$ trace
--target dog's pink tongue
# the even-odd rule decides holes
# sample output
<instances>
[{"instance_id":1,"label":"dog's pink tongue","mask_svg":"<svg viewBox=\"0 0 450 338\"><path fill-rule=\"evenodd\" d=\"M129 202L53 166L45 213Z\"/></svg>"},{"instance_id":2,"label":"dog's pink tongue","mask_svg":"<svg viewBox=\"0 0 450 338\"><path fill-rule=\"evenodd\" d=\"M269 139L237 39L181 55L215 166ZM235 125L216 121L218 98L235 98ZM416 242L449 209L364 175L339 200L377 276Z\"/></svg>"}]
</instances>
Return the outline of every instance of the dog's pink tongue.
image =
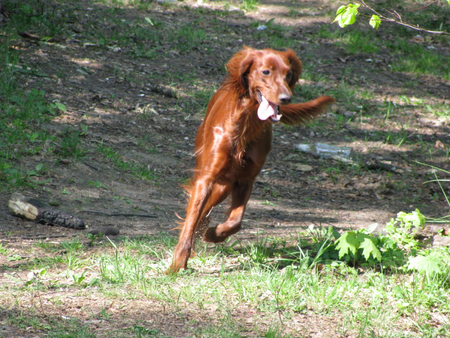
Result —
<instances>
[{"instance_id":1,"label":"dog's pink tongue","mask_svg":"<svg viewBox=\"0 0 450 338\"><path fill-rule=\"evenodd\" d=\"M269 102L265 97L261 95L261 102L258 108L257 114L260 120L266 120L270 117L273 116L275 119L277 116L277 107L276 105Z\"/></svg>"}]
</instances>

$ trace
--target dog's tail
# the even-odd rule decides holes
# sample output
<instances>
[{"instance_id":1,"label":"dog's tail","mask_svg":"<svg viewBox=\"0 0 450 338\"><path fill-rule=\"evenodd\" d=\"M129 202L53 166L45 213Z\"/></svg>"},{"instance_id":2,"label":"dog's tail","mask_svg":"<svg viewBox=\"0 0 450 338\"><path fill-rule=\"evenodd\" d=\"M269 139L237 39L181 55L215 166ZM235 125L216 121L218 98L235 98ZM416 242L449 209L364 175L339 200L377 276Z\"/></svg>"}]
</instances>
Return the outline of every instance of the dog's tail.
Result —
<instances>
[{"instance_id":1,"label":"dog's tail","mask_svg":"<svg viewBox=\"0 0 450 338\"><path fill-rule=\"evenodd\" d=\"M300 125L305 123L311 120L316 116L323 112L327 107L335 102L334 98L327 96L322 96L313 100L303 103L291 104L279 106L280 112L282 116L279 122L289 125Z\"/></svg>"}]
</instances>

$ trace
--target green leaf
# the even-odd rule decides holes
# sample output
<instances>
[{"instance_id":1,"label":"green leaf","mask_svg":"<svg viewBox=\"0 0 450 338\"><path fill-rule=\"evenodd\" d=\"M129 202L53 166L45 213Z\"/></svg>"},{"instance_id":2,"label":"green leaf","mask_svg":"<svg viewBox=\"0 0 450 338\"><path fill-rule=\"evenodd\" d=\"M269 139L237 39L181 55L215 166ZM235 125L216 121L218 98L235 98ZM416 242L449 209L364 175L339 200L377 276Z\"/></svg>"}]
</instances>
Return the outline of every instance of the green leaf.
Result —
<instances>
[{"instance_id":1,"label":"green leaf","mask_svg":"<svg viewBox=\"0 0 450 338\"><path fill-rule=\"evenodd\" d=\"M29 171L28 170L26 174L29 176L37 176L37 175L36 171L32 170Z\"/></svg>"},{"instance_id":2,"label":"green leaf","mask_svg":"<svg viewBox=\"0 0 450 338\"><path fill-rule=\"evenodd\" d=\"M418 241L414 238L414 234L420 229L418 228L423 228L426 220L424 216L420 212L417 208L414 212L409 213L403 212L399 212L395 220L391 218L391 221L387 223L385 229L387 236L397 243L401 247L407 250L418 247ZM415 229L411 228L415 227Z\"/></svg>"},{"instance_id":3,"label":"green leaf","mask_svg":"<svg viewBox=\"0 0 450 338\"><path fill-rule=\"evenodd\" d=\"M378 223L372 223L366 230L367 233L372 233L376 230L379 225Z\"/></svg>"},{"instance_id":4,"label":"green leaf","mask_svg":"<svg viewBox=\"0 0 450 338\"><path fill-rule=\"evenodd\" d=\"M343 234L336 242L337 244L336 249L340 250L339 251L339 258L341 258L350 251L352 253L355 255L357 250L358 250L360 242L355 235L356 234L352 231L348 231Z\"/></svg>"},{"instance_id":5,"label":"green leaf","mask_svg":"<svg viewBox=\"0 0 450 338\"><path fill-rule=\"evenodd\" d=\"M146 21L152 26L154 26L154 24L151 19L152 18L146 17L145 16L145 21Z\"/></svg>"},{"instance_id":6,"label":"green leaf","mask_svg":"<svg viewBox=\"0 0 450 338\"><path fill-rule=\"evenodd\" d=\"M348 4L347 6L343 5L339 7L336 13L336 17L334 21L333 22L337 21L340 27L343 28L354 23L356 19L356 17L358 13L358 7L360 7L360 4Z\"/></svg>"},{"instance_id":7,"label":"green leaf","mask_svg":"<svg viewBox=\"0 0 450 338\"><path fill-rule=\"evenodd\" d=\"M8 257L7 256L7 261L17 261L22 259L22 257L20 255L16 254L13 255Z\"/></svg>"},{"instance_id":8,"label":"green leaf","mask_svg":"<svg viewBox=\"0 0 450 338\"><path fill-rule=\"evenodd\" d=\"M369 260L371 254L376 260L381 261L381 253L374 242L375 238L366 235L363 242L362 242L360 246L363 250L363 255L367 261L368 260Z\"/></svg>"},{"instance_id":9,"label":"green leaf","mask_svg":"<svg viewBox=\"0 0 450 338\"><path fill-rule=\"evenodd\" d=\"M435 256L415 256L417 257L410 258L409 261L408 265L408 269L412 270L416 270L420 272L425 272L427 276L431 276L435 274L436 273L441 273L442 271L440 266L440 262L441 263L439 258Z\"/></svg>"},{"instance_id":10,"label":"green leaf","mask_svg":"<svg viewBox=\"0 0 450 338\"><path fill-rule=\"evenodd\" d=\"M370 19L369 23L374 29L378 29L381 23L381 20L379 16L377 15L372 15L371 19Z\"/></svg>"},{"instance_id":11,"label":"green leaf","mask_svg":"<svg viewBox=\"0 0 450 338\"><path fill-rule=\"evenodd\" d=\"M65 105L59 102L55 101L54 103L54 107L59 110L63 112L65 112L67 109Z\"/></svg>"},{"instance_id":12,"label":"green leaf","mask_svg":"<svg viewBox=\"0 0 450 338\"><path fill-rule=\"evenodd\" d=\"M273 23L273 22L275 19L276 18L272 18L264 25L268 26Z\"/></svg>"},{"instance_id":13,"label":"green leaf","mask_svg":"<svg viewBox=\"0 0 450 338\"><path fill-rule=\"evenodd\" d=\"M34 133L30 135L29 138L30 142L34 142L39 136L39 135L38 133Z\"/></svg>"},{"instance_id":14,"label":"green leaf","mask_svg":"<svg viewBox=\"0 0 450 338\"><path fill-rule=\"evenodd\" d=\"M403 217L403 222L413 224L417 229L423 227L426 221L426 219L423 214L418 210L420 209L416 209L415 211L408 214L405 214Z\"/></svg>"},{"instance_id":15,"label":"green leaf","mask_svg":"<svg viewBox=\"0 0 450 338\"><path fill-rule=\"evenodd\" d=\"M341 15L342 13L346 11L347 6L345 5L341 5L338 9L336 13L337 16ZM333 22L337 21L337 18L336 18Z\"/></svg>"}]
</instances>

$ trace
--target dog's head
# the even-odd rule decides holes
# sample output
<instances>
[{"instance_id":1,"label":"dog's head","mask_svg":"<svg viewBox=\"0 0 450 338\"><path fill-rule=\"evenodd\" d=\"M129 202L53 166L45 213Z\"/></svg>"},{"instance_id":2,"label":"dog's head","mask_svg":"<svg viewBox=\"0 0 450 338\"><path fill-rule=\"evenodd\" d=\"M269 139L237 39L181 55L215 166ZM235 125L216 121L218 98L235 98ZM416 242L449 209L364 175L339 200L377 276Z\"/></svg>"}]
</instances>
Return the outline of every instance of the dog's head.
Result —
<instances>
[{"instance_id":1,"label":"dog's head","mask_svg":"<svg viewBox=\"0 0 450 338\"><path fill-rule=\"evenodd\" d=\"M241 97L253 98L259 102L258 116L261 120L265 120L269 119L274 122L278 122L280 118L278 106L290 103L292 96L291 90L295 87L302 70L302 65L296 54L292 50L282 51L278 51L271 49L258 50L247 47L234 55L226 66L229 73L229 82L232 82Z\"/></svg>"}]
</instances>

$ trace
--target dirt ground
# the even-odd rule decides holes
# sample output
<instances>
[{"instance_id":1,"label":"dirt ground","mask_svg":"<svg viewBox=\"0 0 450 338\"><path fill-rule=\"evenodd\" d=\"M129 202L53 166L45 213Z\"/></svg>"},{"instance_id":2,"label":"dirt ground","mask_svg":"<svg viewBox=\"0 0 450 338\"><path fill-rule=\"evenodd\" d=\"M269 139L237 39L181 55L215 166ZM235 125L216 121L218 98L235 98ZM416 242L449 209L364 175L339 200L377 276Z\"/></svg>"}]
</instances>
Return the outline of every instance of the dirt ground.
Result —
<instances>
[{"instance_id":1,"label":"dirt ground","mask_svg":"<svg viewBox=\"0 0 450 338\"><path fill-rule=\"evenodd\" d=\"M80 160L69 157L61 159L56 149L54 154L45 151L51 145L43 145L42 153L20 159L18 165L28 171L43 163L46 172L32 179L48 182L33 189L20 190L24 195L44 201L84 220L89 230L77 230L38 224L12 216L7 207L9 195L0 195L0 238L11 246L32 244L34 240L52 239L65 240L95 229L103 231L109 227L117 228L122 236L149 235L164 232L177 236L177 214L183 217L186 200L181 186L189 177L194 164L193 148L196 131L202 120L205 102L197 103L190 93L218 87L224 76L223 65L244 45L260 48L268 47L266 41L255 33L255 20L265 24L274 17L274 23L296 27L290 34L292 48L296 51L308 71L323 75L324 80L316 83L300 79L300 85L315 86L323 96L341 85L342 80L358 88L369 90L373 93L362 113L350 110L342 104L343 98L336 97L337 103L310 126L290 128L275 124L273 150L257 180L246 214L243 228L235 237L250 240L263 231L266 235L289 237L312 225L325 227L330 225L339 229L360 228L379 222L380 228L400 211L411 211L418 208L429 218L444 217L450 210L438 186L427 181L433 178L428 167L416 163L423 162L448 170L449 121L401 100L402 95L432 103L450 103L450 82L441 78L389 72L389 64L393 57L387 53L350 55L331 40L310 38L325 25L330 25L330 20L320 15L323 9L330 8L328 2L317 2L317 12L293 16L288 7L293 3L276 0L262 0L258 11L244 14L231 6L227 16L219 16L207 9L224 8L223 4L212 2L202 3L185 1L177 7L157 5L149 12L126 7L117 20L131 20L148 18L174 28L201 20L203 29L210 33L210 25L220 23L224 35L207 37L208 52L199 47L180 52L169 39L159 48L165 51L163 57L136 58L124 48L118 48L111 44L106 48L87 43L80 36L86 35L86 17L98 19L98 30L114 30L104 23L97 12L99 4L75 1L77 21L69 24L75 35L60 42L40 43L24 38L13 45L22 51L20 63L32 69L36 75L22 77L21 84L25 89L44 89L48 101L59 101L68 109L43 128L54 134L64 134L67 128L81 132L81 145L88 153ZM134 323L145 310L145 320L158 323L159 329L173 336L188 336L186 323L211 321L208 310L197 314L172 312L159 303L149 307L149 301L132 300L125 311L120 304L97 299L98 295L88 290L85 295L93 313L88 313L70 296L61 294L65 309L74 317L87 318L106 309L113 314L111 322L126 326L125 312ZM380 169L359 168L296 151L295 145L318 142L350 147L366 162L385 166ZM339 327L339 313L323 323L320 315L312 312L295 316L296 330L312 337L335 337ZM143 166L154 174L155 180L142 179L128 170L119 169L100 147L113 149L122 163L132 166ZM371 113L378 104L389 101L397 105L386 124L384 115ZM244 307L232 315L248 319L249 332L255 325L250 309ZM212 224L222 221L227 207L227 201L213 211ZM184 71L197 74L197 81L188 87L180 79ZM154 90L160 85L170 86L178 96L173 97ZM450 45L435 44L436 52L450 55ZM98 321L98 336L109 336L109 328ZM49 306L48 313L60 317L61 307ZM388 133L398 140L405 134L405 142L385 142ZM206 8L204 12L188 10L182 6ZM11 332L11 336L28 336L26 332ZM391 29L385 38L396 39ZM435 225L432 235L443 225ZM15 264L2 260L5 267Z\"/></svg>"},{"instance_id":2,"label":"dirt ground","mask_svg":"<svg viewBox=\"0 0 450 338\"><path fill-rule=\"evenodd\" d=\"M51 180L38 188L21 191L27 196L51 202L60 208L83 219L90 229L118 228L123 236L166 232L176 226L176 213L183 215L186 199L180 186L189 176L194 164L193 151L195 134L203 115L202 108L190 105L190 89L218 87L223 77L223 64L244 45L265 48L265 41L254 38L254 19L264 23L274 17L276 23L298 27L292 34L292 45L307 68L324 75L325 81L314 84L325 96L343 80L373 91L372 105L385 101L398 103L397 113L390 116L389 131L394 135L406 131L406 140L418 140L399 145L385 142L379 134L384 132L383 116L369 114L350 119L340 128L336 128L337 118L352 115L336 96L337 104L310 127L286 128L280 125L275 126L274 148L256 184L239 238L252 238L257 232L282 236L297 232L311 224L341 228L362 228L374 223L383 224L400 211L410 211L419 208L428 217L439 217L447 214L448 206L437 185L423 183L431 177L429 168L414 162L421 161L449 170L447 148L450 143L448 120L425 114L414 106L400 101L401 94L430 101L449 103L450 82L435 77L378 71L388 67L391 55L381 52L376 55L350 55L327 39L310 40L309 36L330 22L319 15L289 16L283 1L263 1L258 11L244 15L237 11L219 19L227 33L222 37L207 37L222 40L210 54L199 48L184 52L171 51L171 44L162 47L170 51L161 58L137 59L119 48L98 48L71 38L59 43L38 43L25 39L17 42L17 48L22 49L21 61L44 76L26 77L22 85L26 88L43 88L49 101L56 100L65 104L68 110L43 127L52 133L63 133L68 126L76 130L88 126L82 137L83 147L89 151L84 159L59 161L57 155L40 154L22 159L20 165L30 170L42 162L48 170L35 180ZM10 239L28 239L78 235L80 231L37 224L14 217L8 212L7 203L10 196L2 195L0 199L0 233ZM371 161L392 165L396 170L374 170L360 169L295 151L295 144L316 142L352 147L356 153ZM206 31L215 13L206 11L201 14L178 7L157 6L149 13L129 8L120 13L127 19L150 16L155 20L176 26L203 17ZM120 154L120 159L131 164L144 165L155 174L155 181L138 178L129 172L118 169L111 161L96 150L100 145L114 149ZM164 81L166 74L180 74L180 69L195 70L200 80L189 89L182 83ZM79 22L72 23L74 30L83 35L83 15L95 15L94 4L77 8ZM177 92L178 98L168 97L151 89L157 85L169 85ZM219 8L221 4L184 2L188 7ZM220 222L226 209L226 202L214 212L213 222ZM108 216L113 213L140 214L146 213L157 217ZM350 65L361 72L356 75L344 72ZM449 54L449 46L438 45L439 52ZM300 85L312 83L300 79ZM404 84L416 82L414 86Z\"/></svg>"}]
</instances>

